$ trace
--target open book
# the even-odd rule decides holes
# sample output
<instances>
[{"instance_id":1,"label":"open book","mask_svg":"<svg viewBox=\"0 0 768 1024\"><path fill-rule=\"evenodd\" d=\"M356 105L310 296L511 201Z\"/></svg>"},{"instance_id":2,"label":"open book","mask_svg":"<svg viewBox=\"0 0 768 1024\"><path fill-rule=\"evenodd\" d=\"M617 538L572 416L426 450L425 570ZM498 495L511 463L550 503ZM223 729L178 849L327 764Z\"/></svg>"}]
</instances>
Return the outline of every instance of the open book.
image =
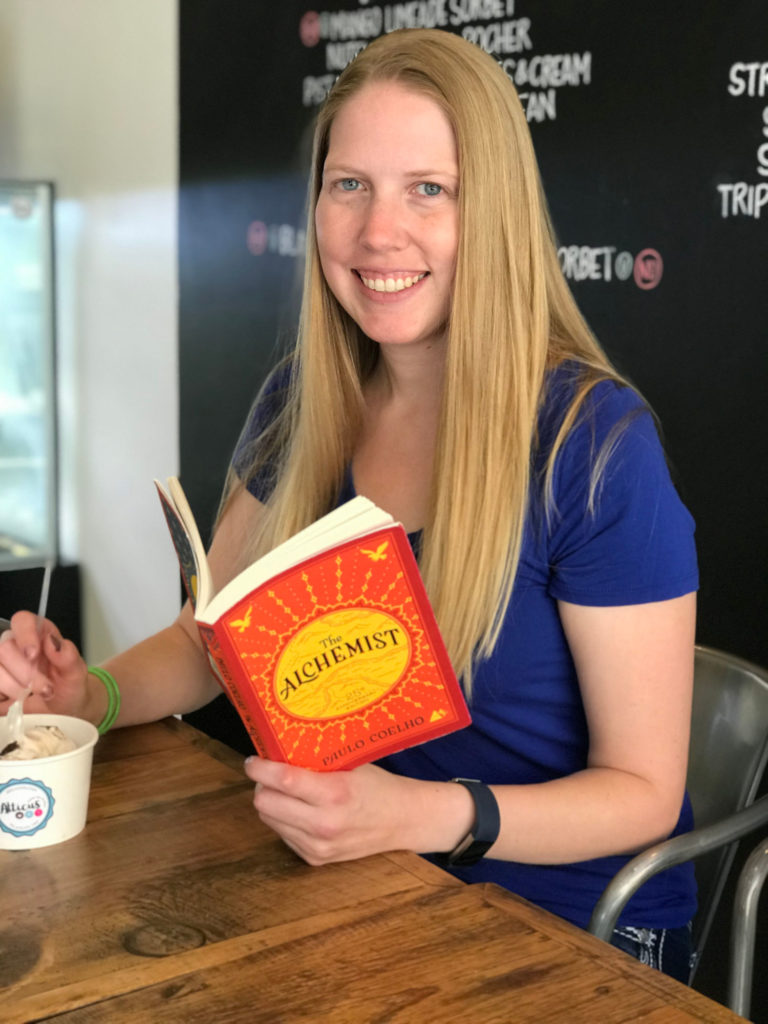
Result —
<instances>
[{"instance_id":1,"label":"open book","mask_svg":"<svg viewBox=\"0 0 768 1024\"><path fill-rule=\"evenodd\" d=\"M211 668L240 715L259 755L322 771L353 767L469 725L470 715L446 651L403 526L363 496L346 503L261 557L215 594L210 571L195 520L178 479L170 477L166 487L155 481L180 564L182 575Z\"/></svg>"}]
</instances>

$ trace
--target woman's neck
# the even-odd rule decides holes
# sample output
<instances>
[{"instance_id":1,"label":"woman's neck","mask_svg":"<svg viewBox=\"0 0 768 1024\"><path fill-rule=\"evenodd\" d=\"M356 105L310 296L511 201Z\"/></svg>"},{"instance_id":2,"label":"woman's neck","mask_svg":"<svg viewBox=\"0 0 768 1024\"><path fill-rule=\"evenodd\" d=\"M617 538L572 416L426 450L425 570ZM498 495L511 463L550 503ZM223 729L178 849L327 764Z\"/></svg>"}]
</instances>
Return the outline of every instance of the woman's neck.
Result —
<instances>
[{"instance_id":1,"label":"woman's neck","mask_svg":"<svg viewBox=\"0 0 768 1024\"><path fill-rule=\"evenodd\" d=\"M407 404L415 402L422 406L439 406L444 378L445 360L445 346L441 343L427 343L422 346L409 346L379 345L379 359L366 388L369 396L375 401Z\"/></svg>"},{"instance_id":2,"label":"woman's neck","mask_svg":"<svg viewBox=\"0 0 768 1024\"><path fill-rule=\"evenodd\" d=\"M364 389L365 411L352 458L352 472L355 489L389 512L410 532L423 528L427 520L435 448L442 396L443 356L441 351L400 348L385 352L382 345L381 359Z\"/></svg>"}]
</instances>

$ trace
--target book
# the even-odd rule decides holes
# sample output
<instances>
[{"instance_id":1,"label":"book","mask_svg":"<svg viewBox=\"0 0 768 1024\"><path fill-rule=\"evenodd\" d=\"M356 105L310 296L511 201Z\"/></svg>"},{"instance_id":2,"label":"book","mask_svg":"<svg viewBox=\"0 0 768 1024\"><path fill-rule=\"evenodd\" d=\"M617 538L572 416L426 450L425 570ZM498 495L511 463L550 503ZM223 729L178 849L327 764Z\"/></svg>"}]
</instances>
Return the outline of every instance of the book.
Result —
<instances>
[{"instance_id":1,"label":"book","mask_svg":"<svg viewBox=\"0 0 768 1024\"><path fill-rule=\"evenodd\" d=\"M471 723L465 699L449 659L404 528L365 497L355 497L255 561L216 593L198 527L178 479L172 476L165 486L155 481L199 631L213 673L238 712L259 755L321 771L347 769L446 734Z\"/></svg>"}]
</instances>

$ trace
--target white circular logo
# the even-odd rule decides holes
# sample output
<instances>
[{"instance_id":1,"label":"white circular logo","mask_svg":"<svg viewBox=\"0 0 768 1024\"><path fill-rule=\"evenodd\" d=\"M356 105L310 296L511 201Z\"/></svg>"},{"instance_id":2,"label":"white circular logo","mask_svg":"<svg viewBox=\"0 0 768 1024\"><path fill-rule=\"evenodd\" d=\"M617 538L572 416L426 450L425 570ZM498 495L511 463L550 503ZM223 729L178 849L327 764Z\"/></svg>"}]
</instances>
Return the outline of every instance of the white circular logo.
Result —
<instances>
[{"instance_id":1,"label":"white circular logo","mask_svg":"<svg viewBox=\"0 0 768 1024\"><path fill-rule=\"evenodd\" d=\"M615 272L618 279L623 281L628 279L632 276L634 267L634 258L628 251L622 251L615 257Z\"/></svg>"},{"instance_id":2,"label":"white circular logo","mask_svg":"<svg viewBox=\"0 0 768 1024\"><path fill-rule=\"evenodd\" d=\"M41 782L26 778L11 780L0 787L0 830L15 836L30 836L43 829L52 816L55 801L51 790Z\"/></svg>"}]
</instances>

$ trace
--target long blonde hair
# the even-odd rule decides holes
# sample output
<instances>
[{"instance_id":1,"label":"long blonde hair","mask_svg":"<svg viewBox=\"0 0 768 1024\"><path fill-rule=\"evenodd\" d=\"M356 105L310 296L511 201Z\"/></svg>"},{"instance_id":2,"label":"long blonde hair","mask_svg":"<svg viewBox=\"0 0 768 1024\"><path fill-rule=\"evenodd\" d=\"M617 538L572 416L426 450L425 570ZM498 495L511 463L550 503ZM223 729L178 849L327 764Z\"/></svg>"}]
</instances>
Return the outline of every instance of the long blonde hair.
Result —
<instances>
[{"instance_id":1,"label":"long blonde hair","mask_svg":"<svg viewBox=\"0 0 768 1024\"><path fill-rule=\"evenodd\" d=\"M580 314L562 275L527 122L513 85L493 58L453 33L437 30L400 30L374 40L341 74L317 118L308 199L307 251L303 297L290 398L256 459L279 462L275 488L247 558L271 548L334 507L361 420L363 384L376 363L377 349L341 307L323 279L313 224L332 122L343 104L371 80L395 80L434 99L448 115L456 136L460 171L458 255L447 343L446 372L428 518L424 526L419 566L454 667L470 691L473 660L488 657L495 645L514 583L529 497L531 458L546 371L569 359L581 366L580 381L548 458L544 489L551 506L552 467L587 392L601 378L619 379ZM225 499L237 483L230 479Z\"/></svg>"}]
</instances>

